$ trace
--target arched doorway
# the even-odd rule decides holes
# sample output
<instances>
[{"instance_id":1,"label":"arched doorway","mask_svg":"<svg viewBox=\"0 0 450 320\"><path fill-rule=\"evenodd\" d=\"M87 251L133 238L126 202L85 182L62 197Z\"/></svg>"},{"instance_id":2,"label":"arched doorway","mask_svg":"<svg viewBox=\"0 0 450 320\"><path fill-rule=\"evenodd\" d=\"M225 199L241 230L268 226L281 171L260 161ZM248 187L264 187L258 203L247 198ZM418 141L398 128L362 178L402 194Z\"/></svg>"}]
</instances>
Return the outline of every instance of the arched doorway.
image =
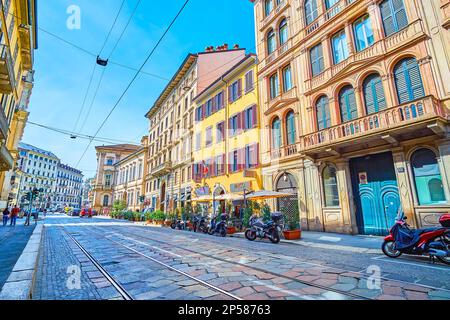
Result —
<instances>
[{"instance_id":1,"label":"arched doorway","mask_svg":"<svg viewBox=\"0 0 450 320\"><path fill-rule=\"evenodd\" d=\"M213 207L213 216L219 207L222 210L218 213L221 214L226 212L226 202L223 200L219 201L215 201ZM221 187L217 187L214 191L214 196L217 197L224 195L225 195L225 190Z\"/></svg>"},{"instance_id":2,"label":"arched doorway","mask_svg":"<svg viewBox=\"0 0 450 320\"><path fill-rule=\"evenodd\" d=\"M277 211L284 212L299 211L298 204L298 193L297 184L296 180L293 175L289 173L284 173L278 180L276 184L276 192L287 193L292 194L292 196L277 199Z\"/></svg>"},{"instance_id":3,"label":"arched doorway","mask_svg":"<svg viewBox=\"0 0 450 320\"><path fill-rule=\"evenodd\" d=\"M160 210L164 212L165 211L166 199L166 185L164 182L161 187L161 196L160 200L161 202L160 206Z\"/></svg>"}]
</instances>

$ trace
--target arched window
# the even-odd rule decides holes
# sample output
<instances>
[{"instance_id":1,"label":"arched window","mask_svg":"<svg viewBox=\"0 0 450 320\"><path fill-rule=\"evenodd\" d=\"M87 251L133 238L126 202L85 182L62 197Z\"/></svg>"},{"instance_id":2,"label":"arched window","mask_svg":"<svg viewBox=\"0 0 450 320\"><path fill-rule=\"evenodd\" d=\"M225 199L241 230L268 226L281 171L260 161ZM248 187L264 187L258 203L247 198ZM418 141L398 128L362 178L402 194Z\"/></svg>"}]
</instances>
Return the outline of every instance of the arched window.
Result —
<instances>
[{"instance_id":1,"label":"arched window","mask_svg":"<svg viewBox=\"0 0 450 320\"><path fill-rule=\"evenodd\" d=\"M278 117L274 119L272 123L272 149L276 150L281 148L281 122L279 118Z\"/></svg>"},{"instance_id":2,"label":"arched window","mask_svg":"<svg viewBox=\"0 0 450 320\"><path fill-rule=\"evenodd\" d=\"M279 35L280 45L282 45L287 42L288 38L289 38L288 29L287 19L283 19L280 24L279 27Z\"/></svg>"},{"instance_id":3,"label":"arched window","mask_svg":"<svg viewBox=\"0 0 450 320\"><path fill-rule=\"evenodd\" d=\"M435 154L431 150L423 148L415 151L411 157L411 164L413 172L418 200L420 205L429 205L439 203L445 203L446 199L439 167Z\"/></svg>"},{"instance_id":4,"label":"arched window","mask_svg":"<svg viewBox=\"0 0 450 320\"><path fill-rule=\"evenodd\" d=\"M331 120L330 115L329 102L328 97L324 96L322 96L317 100L316 107L316 114L318 130L322 130L331 127Z\"/></svg>"},{"instance_id":5,"label":"arched window","mask_svg":"<svg viewBox=\"0 0 450 320\"><path fill-rule=\"evenodd\" d=\"M276 183L276 191L282 193L293 194L289 197L279 198L277 201L277 210L282 212L285 214L299 214L298 199L298 189L296 180L293 175L289 173L285 173L282 177L280 177Z\"/></svg>"},{"instance_id":6,"label":"arched window","mask_svg":"<svg viewBox=\"0 0 450 320\"><path fill-rule=\"evenodd\" d=\"M270 30L267 35L267 47L268 53L269 55L273 53L276 49L276 41L275 34L274 30Z\"/></svg>"},{"instance_id":7,"label":"arched window","mask_svg":"<svg viewBox=\"0 0 450 320\"><path fill-rule=\"evenodd\" d=\"M315 0L305 0L305 6L304 4L305 9L305 13L306 25L308 25L312 23L318 16L318 12L317 1Z\"/></svg>"},{"instance_id":8,"label":"arched window","mask_svg":"<svg viewBox=\"0 0 450 320\"><path fill-rule=\"evenodd\" d=\"M106 194L103 198L103 206L105 207L109 206L109 196L107 195Z\"/></svg>"},{"instance_id":9,"label":"arched window","mask_svg":"<svg viewBox=\"0 0 450 320\"><path fill-rule=\"evenodd\" d=\"M273 8L273 0L265 0L265 16L267 16L272 12Z\"/></svg>"},{"instance_id":10,"label":"arched window","mask_svg":"<svg viewBox=\"0 0 450 320\"><path fill-rule=\"evenodd\" d=\"M383 86L381 78L378 74L372 74L365 79L363 83L363 92L365 103L366 110L367 114L377 113L381 110L385 109L387 107L386 102Z\"/></svg>"},{"instance_id":11,"label":"arched window","mask_svg":"<svg viewBox=\"0 0 450 320\"><path fill-rule=\"evenodd\" d=\"M425 96L425 93L423 85L420 71L419 66L415 58L406 58L397 63L397 64L394 68L394 75L398 98L400 104L407 103L414 100L419 99Z\"/></svg>"},{"instance_id":12,"label":"arched window","mask_svg":"<svg viewBox=\"0 0 450 320\"><path fill-rule=\"evenodd\" d=\"M357 118L357 109L355 95L353 87L349 85L341 89L340 93L339 94L339 101L341 117L341 120L343 123Z\"/></svg>"},{"instance_id":13,"label":"arched window","mask_svg":"<svg viewBox=\"0 0 450 320\"><path fill-rule=\"evenodd\" d=\"M295 144L296 140L296 132L295 119L295 115L293 111L290 111L286 116L286 127L287 141L287 145L291 145Z\"/></svg>"},{"instance_id":14,"label":"arched window","mask_svg":"<svg viewBox=\"0 0 450 320\"><path fill-rule=\"evenodd\" d=\"M327 165L323 170L322 175L323 185L324 199L324 203L326 207L335 207L339 206L339 196L337 183L336 170L333 166Z\"/></svg>"}]
</instances>

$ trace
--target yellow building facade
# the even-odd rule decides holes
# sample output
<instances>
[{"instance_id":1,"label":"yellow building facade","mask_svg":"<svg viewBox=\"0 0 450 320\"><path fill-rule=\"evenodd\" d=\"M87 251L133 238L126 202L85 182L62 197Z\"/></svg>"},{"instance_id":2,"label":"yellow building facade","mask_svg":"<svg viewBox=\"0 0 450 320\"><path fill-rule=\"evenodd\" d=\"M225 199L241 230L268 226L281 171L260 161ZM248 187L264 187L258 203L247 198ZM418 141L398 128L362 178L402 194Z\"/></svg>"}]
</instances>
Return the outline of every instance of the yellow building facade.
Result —
<instances>
[{"instance_id":1,"label":"yellow building facade","mask_svg":"<svg viewBox=\"0 0 450 320\"><path fill-rule=\"evenodd\" d=\"M262 189L262 183L259 150L260 135L258 93L256 77L257 65L255 55L248 55L240 61L208 87L203 89L195 98L196 104L195 112L193 146L193 166L192 171L194 196L198 198L205 196L219 196L231 194L242 194L249 191L257 191Z\"/></svg>"},{"instance_id":2,"label":"yellow building facade","mask_svg":"<svg viewBox=\"0 0 450 320\"><path fill-rule=\"evenodd\" d=\"M15 188L16 179L13 171L18 159L18 145L22 137L28 116L28 106L33 84L33 66L34 60L33 53L37 46L37 30L36 1L16 0L2 0L0 18L1 22L0 41L0 185L2 189L0 197L0 208L5 207L12 198L11 190Z\"/></svg>"}]
</instances>

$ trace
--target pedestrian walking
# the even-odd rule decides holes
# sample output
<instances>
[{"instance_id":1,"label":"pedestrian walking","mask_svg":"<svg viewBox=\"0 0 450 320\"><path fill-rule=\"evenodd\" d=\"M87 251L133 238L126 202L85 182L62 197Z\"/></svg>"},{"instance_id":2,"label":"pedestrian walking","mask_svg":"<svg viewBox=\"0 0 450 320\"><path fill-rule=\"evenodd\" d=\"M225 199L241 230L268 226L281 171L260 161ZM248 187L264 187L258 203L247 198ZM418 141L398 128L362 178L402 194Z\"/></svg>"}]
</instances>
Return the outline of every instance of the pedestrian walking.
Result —
<instances>
[{"instance_id":1,"label":"pedestrian walking","mask_svg":"<svg viewBox=\"0 0 450 320\"><path fill-rule=\"evenodd\" d=\"M7 225L10 213L9 208L8 210L8 206L3 212L3 226L6 226Z\"/></svg>"},{"instance_id":2,"label":"pedestrian walking","mask_svg":"<svg viewBox=\"0 0 450 320\"><path fill-rule=\"evenodd\" d=\"M32 215L31 209L29 209L25 211L26 216L26 220L24 225L27 226L31 225L30 224L30 223L31 213Z\"/></svg>"},{"instance_id":3,"label":"pedestrian walking","mask_svg":"<svg viewBox=\"0 0 450 320\"><path fill-rule=\"evenodd\" d=\"M16 204L13 209L11 211L11 219L10 226L15 226L16 224L17 217L20 211L20 210L17 206Z\"/></svg>"}]
</instances>

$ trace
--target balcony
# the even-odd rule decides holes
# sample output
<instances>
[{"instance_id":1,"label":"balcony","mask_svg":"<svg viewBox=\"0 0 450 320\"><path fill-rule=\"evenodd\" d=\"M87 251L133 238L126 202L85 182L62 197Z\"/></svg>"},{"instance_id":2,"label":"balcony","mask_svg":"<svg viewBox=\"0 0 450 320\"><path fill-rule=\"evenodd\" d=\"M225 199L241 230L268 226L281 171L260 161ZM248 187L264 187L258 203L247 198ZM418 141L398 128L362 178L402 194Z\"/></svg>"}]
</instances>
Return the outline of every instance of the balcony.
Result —
<instances>
[{"instance_id":1,"label":"balcony","mask_svg":"<svg viewBox=\"0 0 450 320\"><path fill-rule=\"evenodd\" d=\"M292 48L292 42L293 42L292 38L290 38L282 45L278 48L271 54L264 59L263 62L263 66L266 67L273 64L274 62L280 58L287 52Z\"/></svg>"},{"instance_id":2,"label":"balcony","mask_svg":"<svg viewBox=\"0 0 450 320\"><path fill-rule=\"evenodd\" d=\"M0 140L6 140L8 136L9 132L9 126L8 121L4 112L3 108L0 108Z\"/></svg>"},{"instance_id":3,"label":"balcony","mask_svg":"<svg viewBox=\"0 0 450 320\"><path fill-rule=\"evenodd\" d=\"M15 87L15 78L14 74L13 63L11 53L9 47L1 43L0 48L0 93L5 94L12 93Z\"/></svg>"},{"instance_id":4,"label":"balcony","mask_svg":"<svg viewBox=\"0 0 450 320\"><path fill-rule=\"evenodd\" d=\"M0 171L7 171L12 169L14 165L14 160L8 149L3 145L0 148Z\"/></svg>"},{"instance_id":5,"label":"balcony","mask_svg":"<svg viewBox=\"0 0 450 320\"><path fill-rule=\"evenodd\" d=\"M21 45L21 55L23 67L26 70L31 70L33 65L32 58L33 60L32 53L30 33L30 27L28 26L20 25L18 28L19 33L19 38Z\"/></svg>"},{"instance_id":6,"label":"balcony","mask_svg":"<svg viewBox=\"0 0 450 320\"><path fill-rule=\"evenodd\" d=\"M450 29L450 1L448 0L441 0L441 8L443 16L443 21L442 26L447 29Z\"/></svg>"},{"instance_id":7,"label":"balcony","mask_svg":"<svg viewBox=\"0 0 450 320\"><path fill-rule=\"evenodd\" d=\"M389 143L389 144L396 145L401 141L435 134L444 135L448 117L446 109L433 97L429 96L410 103L394 107L332 127L310 134L306 135L301 138L301 153L311 157L323 156L338 155L344 152L349 152L361 149L379 146Z\"/></svg>"},{"instance_id":8,"label":"balcony","mask_svg":"<svg viewBox=\"0 0 450 320\"><path fill-rule=\"evenodd\" d=\"M284 160L282 161L290 160L292 159L289 158L297 156L301 153L299 153L300 148L299 147L299 143L295 144L284 146L279 149L274 149L270 151L270 161L276 161L282 159ZM264 159L263 163L264 162L267 162L268 159Z\"/></svg>"},{"instance_id":9,"label":"balcony","mask_svg":"<svg viewBox=\"0 0 450 320\"><path fill-rule=\"evenodd\" d=\"M340 0L334 5L326 11L320 15L314 21L304 28L304 34L301 38L314 34L318 30L325 24L332 19L345 11L349 7L354 4L358 2L358 0ZM367 0L365 1L360 1L362 7L367 7L372 0Z\"/></svg>"},{"instance_id":10,"label":"balcony","mask_svg":"<svg viewBox=\"0 0 450 320\"><path fill-rule=\"evenodd\" d=\"M157 177L166 175L166 174L170 173L170 172L172 168L172 163L171 161L167 161L151 169L151 173L153 176L157 176Z\"/></svg>"},{"instance_id":11,"label":"balcony","mask_svg":"<svg viewBox=\"0 0 450 320\"><path fill-rule=\"evenodd\" d=\"M299 100L296 94L296 87L292 87L291 90L282 93L275 98L266 103L267 105L266 112L265 110L264 114L267 115L281 108L286 105L288 105Z\"/></svg>"},{"instance_id":12,"label":"balcony","mask_svg":"<svg viewBox=\"0 0 450 320\"><path fill-rule=\"evenodd\" d=\"M386 55L397 51L403 47L426 37L421 20L416 20L400 31L375 43L371 46L362 51L356 52L348 57L345 61L330 67L320 74L306 81L307 93L327 84L330 81L336 81L336 78L342 77L355 71L354 69L366 67L368 63L372 63L379 59L383 59Z\"/></svg>"},{"instance_id":13,"label":"balcony","mask_svg":"<svg viewBox=\"0 0 450 320\"><path fill-rule=\"evenodd\" d=\"M286 8L287 8L289 4L289 0L283 0L282 2L275 7L269 15L264 17L261 21L260 24L261 28L260 29L261 31L265 29L269 24L273 22L276 17Z\"/></svg>"}]
</instances>

